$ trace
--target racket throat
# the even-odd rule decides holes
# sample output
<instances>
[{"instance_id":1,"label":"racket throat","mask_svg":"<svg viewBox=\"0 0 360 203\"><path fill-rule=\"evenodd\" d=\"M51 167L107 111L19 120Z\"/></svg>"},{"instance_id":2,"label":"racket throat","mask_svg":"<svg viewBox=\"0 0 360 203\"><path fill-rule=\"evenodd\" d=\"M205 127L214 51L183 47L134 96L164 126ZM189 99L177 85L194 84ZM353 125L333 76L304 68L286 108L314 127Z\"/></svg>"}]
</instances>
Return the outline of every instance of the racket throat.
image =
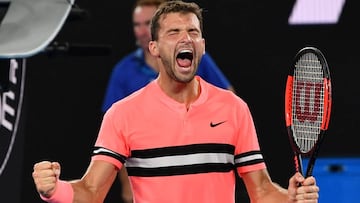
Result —
<instances>
[{"instance_id":1,"label":"racket throat","mask_svg":"<svg viewBox=\"0 0 360 203\"><path fill-rule=\"evenodd\" d=\"M294 159L295 167L296 172L301 172L299 173L303 174L303 168L302 159L300 155L301 154L295 153Z\"/></svg>"}]
</instances>

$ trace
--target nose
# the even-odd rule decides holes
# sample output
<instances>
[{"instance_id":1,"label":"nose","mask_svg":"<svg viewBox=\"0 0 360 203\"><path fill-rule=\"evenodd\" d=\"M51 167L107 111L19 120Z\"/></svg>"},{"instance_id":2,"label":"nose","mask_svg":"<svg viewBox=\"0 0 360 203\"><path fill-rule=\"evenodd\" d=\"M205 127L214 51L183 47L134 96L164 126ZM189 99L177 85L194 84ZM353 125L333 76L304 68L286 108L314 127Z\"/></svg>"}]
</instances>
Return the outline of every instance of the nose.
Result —
<instances>
[{"instance_id":1,"label":"nose","mask_svg":"<svg viewBox=\"0 0 360 203\"><path fill-rule=\"evenodd\" d=\"M134 23L134 24L133 28L136 35L140 37L141 36L146 36L150 35L150 26L146 23Z\"/></svg>"},{"instance_id":2,"label":"nose","mask_svg":"<svg viewBox=\"0 0 360 203\"><path fill-rule=\"evenodd\" d=\"M138 29L140 31L138 32L142 34L140 35L148 35L150 33L150 29L149 26L145 25L140 25Z\"/></svg>"},{"instance_id":3,"label":"nose","mask_svg":"<svg viewBox=\"0 0 360 203\"><path fill-rule=\"evenodd\" d=\"M187 32L182 32L180 36L180 41L183 42L191 42L192 40L191 35Z\"/></svg>"}]
</instances>

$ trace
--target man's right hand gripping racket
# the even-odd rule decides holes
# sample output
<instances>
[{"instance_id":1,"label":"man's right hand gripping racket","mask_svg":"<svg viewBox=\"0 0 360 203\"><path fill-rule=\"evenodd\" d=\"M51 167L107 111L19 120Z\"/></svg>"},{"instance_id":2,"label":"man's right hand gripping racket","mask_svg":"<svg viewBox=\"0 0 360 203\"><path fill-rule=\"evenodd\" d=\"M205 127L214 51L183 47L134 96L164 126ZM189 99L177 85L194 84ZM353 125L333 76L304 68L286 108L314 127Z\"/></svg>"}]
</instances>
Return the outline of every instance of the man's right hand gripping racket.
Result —
<instances>
[{"instance_id":1,"label":"man's right hand gripping racket","mask_svg":"<svg viewBox=\"0 0 360 203\"><path fill-rule=\"evenodd\" d=\"M305 175L305 177L311 176L317 156L324 134L328 127L330 116L332 100L331 95L331 85L330 74L327 62L321 51L314 47L305 47L298 52L295 57L293 66L288 74L285 93L285 117L287 130L292 148L294 152L294 158L296 171L303 174L302 163L302 156L309 157L309 161Z\"/></svg>"}]
</instances>

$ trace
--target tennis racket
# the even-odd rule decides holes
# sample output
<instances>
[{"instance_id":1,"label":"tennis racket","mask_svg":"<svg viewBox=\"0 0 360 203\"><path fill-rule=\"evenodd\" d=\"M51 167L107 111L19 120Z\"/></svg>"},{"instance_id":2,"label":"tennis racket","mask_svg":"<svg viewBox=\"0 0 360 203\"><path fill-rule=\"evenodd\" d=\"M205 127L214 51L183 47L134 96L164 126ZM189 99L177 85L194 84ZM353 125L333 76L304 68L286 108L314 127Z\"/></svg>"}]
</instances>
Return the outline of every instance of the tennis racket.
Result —
<instances>
[{"instance_id":1,"label":"tennis racket","mask_svg":"<svg viewBox=\"0 0 360 203\"><path fill-rule=\"evenodd\" d=\"M303 173L302 156L309 157L308 165L306 170L305 177L311 176L323 137L325 132L328 128L330 117L332 100L331 95L331 83L330 74L327 62L324 56L320 50L314 47L304 47L295 56L293 64L287 77L285 95L285 114L286 126L291 145L294 153L295 168L297 172Z\"/></svg>"}]
</instances>

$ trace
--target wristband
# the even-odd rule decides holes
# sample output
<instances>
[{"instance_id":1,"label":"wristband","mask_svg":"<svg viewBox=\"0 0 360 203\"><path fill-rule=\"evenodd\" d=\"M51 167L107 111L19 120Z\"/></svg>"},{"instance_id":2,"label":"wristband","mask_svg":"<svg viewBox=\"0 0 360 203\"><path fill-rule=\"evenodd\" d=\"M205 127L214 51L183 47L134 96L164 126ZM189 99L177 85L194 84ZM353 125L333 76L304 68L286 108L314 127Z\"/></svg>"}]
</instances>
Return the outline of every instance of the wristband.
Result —
<instances>
[{"instance_id":1,"label":"wristband","mask_svg":"<svg viewBox=\"0 0 360 203\"><path fill-rule=\"evenodd\" d=\"M67 181L58 180L55 191L54 192L52 196L48 198L40 194L41 199L47 202L52 203L72 203L73 201L73 189L70 183L66 182Z\"/></svg>"}]
</instances>

